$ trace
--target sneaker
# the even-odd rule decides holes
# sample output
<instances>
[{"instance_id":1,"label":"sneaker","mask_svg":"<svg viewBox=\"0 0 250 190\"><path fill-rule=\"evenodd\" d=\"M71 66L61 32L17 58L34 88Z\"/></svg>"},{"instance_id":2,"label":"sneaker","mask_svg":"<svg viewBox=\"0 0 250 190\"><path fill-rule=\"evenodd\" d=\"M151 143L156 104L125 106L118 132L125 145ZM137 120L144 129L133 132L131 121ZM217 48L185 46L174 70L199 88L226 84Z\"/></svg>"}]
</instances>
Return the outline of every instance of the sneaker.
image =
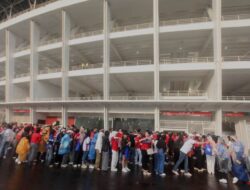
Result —
<instances>
[{"instance_id":1,"label":"sneaker","mask_svg":"<svg viewBox=\"0 0 250 190\"><path fill-rule=\"evenodd\" d=\"M54 165L49 165L49 168L52 168L53 166Z\"/></svg>"},{"instance_id":2,"label":"sneaker","mask_svg":"<svg viewBox=\"0 0 250 190\"><path fill-rule=\"evenodd\" d=\"M131 171L128 167L124 168L129 172Z\"/></svg>"},{"instance_id":3,"label":"sneaker","mask_svg":"<svg viewBox=\"0 0 250 190\"><path fill-rule=\"evenodd\" d=\"M69 165L73 165L73 162L69 162Z\"/></svg>"},{"instance_id":4,"label":"sneaker","mask_svg":"<svg viewBox=\"0 0 250 190\"><path fill-rule=\"evenodd\" d=\"M86 169L88 167L84 164L82 164L81 168L84 169Z\"/></svg>"},{"instance_id":5,"label":"sneaker","mask_svg":"<svg viewBox=\"0 0 250 190\"><path fill-rule=\"evenodd\" d=\"M78 164L77 167L81 167L81 164Z\"/></svg>"},{"instance_id":6,"label":"sneaker","mask_svg":"<svg viewBox=\"0 0 250 190\"><path fill-rule=\"evenodd\" d=\"M89 166L90 169L94 169L94 166L92 165Z\"/></svg>"},{"instance_id":7,"label":"sneaker","mask_svg":"<svg viewBox=\"0 0 250 190\"><path fill-rule=\"evenodd\" d=\"M67 166L67 164L65 164L61 165L62 168L66 168Z\"/></svg>"},{"instance_id":8,"label":"sneaker","mask_svg":"<svg viewBox=\"0 0 250 190\"><path fill-rule=\"evenodd\" d=\"M17 163L19 166L22 162L18 160Z\"/></svg>"},{"instance_id":9,"label":"sneaker","mask_svg":"<svg viewBox=\"0 0 250 190\"><path fill-rule=\"evenodd\" d=\"M188 177L191 177L193 175L191 173L187 172L185 172L184 175Z\"/></svg>"},{"instance_id":10,"label":"sneaker","mask_svg":"<svg viewBox=\"0 0 250 190\"><path fill-rule=\"evenodd\" d=\"M151 174L150 172L146 171L145 172L144 170L143 175L148 176L152 175Z\"/></svg>"},{"instance_id":11,"label":"sneaker","mask_svg":"<svg viewBox=\"0 0 250 190\"><path fill-rule=\"evenodd\" d=\"M127 173L129 171L125 168L123 168L122 171L123 173Z\"/></svg>"},{"instance_id":12,"label":"sneaker","mask_svg":"<svg viewBox=\"0 0 250 190\"><path fill-rule=\"evenodd\" d=\"M219 182L225 184L227 184L227 180L225 179L220 179Z\"/></svg>"},{"instance_id":13,"label":"sneaker","mask_svg":"<svg viewBox=\"0 0 250 190\"><path fill-rule=\"evenodd\" d=\"M180 171L182 174L185 173L185 170L180 170Z\"/></svg>"},{"instance_id":14,"label":"sneaker","mask_svg":"<svg viewBox=\"0 0 250 190\"><path fill-rule=\"evenodd\" d=\"M73 168L77 168L77 167L76 163L74 166L73 164Z\"/></svg>"},{"instance_id":15,"label":"sneaker","mask_svg":"<svg viewBox=\"0 0 250 190\"><path fill-rule=\"evenodd\" d=\"M172 173L176 175L177 176L179 176L179 173L177 171L173 170L172 169Z\"/></svg>"},{"instance_id":16,"label":"sneaker","mask_svg":"<svg viewBox=\"0 0 250 190\"><path fill-rule=\"evenodd\" d=\"M3 159L6 159L6 156L3 156Z\"/></svg>"},{"instance_id":17,"label":"sneaker","mask_svg":"<svg viewBox=\"0 0 250 190\"><path fill-rule=\"evenodd\" d=\"M113 172L117 172L118 171L117 168L112 168L111 171Z\"/></svg>"},{"instance_id":18,"label":"sneaker","mask_svg":"<svg viewBox=\"0 0 250 190\"><path fill-rule=\"evenodd\" d=\"M236 177L234 177L233 180L233 182L231 183L236 184L238 182L238 178Z\"/></svg>"},{"instance_id":19,"label":"sneaker","mask_svg":"<svg viewBox=\"0 0 250 190\"><path fill-rule=\"evenodd\" d=\"M18 159L17 157L15 160L15 161L17 164L19 160Z\"/></svg>"},{"instance_id":20,"label":"sneaker","mask_svg":"<svg viewBox=\"0 0 250 190\"><path fill-rule=\"evenodd\" d=\"M163 173L159 175L162 177L165 177L166 175L167 174Z\"/></svg>"}]
</instances>

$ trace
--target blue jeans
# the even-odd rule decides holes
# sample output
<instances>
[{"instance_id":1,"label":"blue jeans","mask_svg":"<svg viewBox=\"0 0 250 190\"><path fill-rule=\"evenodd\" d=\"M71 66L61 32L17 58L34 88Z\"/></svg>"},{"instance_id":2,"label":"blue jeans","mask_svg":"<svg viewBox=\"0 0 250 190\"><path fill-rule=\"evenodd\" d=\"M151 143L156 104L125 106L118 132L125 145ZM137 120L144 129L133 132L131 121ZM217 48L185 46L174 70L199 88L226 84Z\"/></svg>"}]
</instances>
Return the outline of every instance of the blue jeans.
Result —
<instances>
[{"instance_id":1,"label":"blue jeans","mask_svg":"<svg viewBox=\"0 0 250 190\"><path fill-rule=\"evenodd\" d=\"M141 150L137 148L136 150L135 148L135 164L142 165L142 155Z\"/></svg>"},{"instance_id":2,"label":"blue jeans","mask_svg":"<svg viewBox=\"0 0 250 190\"><path fill-rule=\"evenodd\" d=\"M178 160L173 169L174 171L178 171L177 170L182 162L184 161L185 163L184 162L184 167L186 174L188 171L188 156L184 153L180 151L179 159Z\"/></svg>"},{"instance_id":3,"label":"blue jeans","mask_svg":"<svg viewBox=\"0 0 250 190\"><path fill-rule=\"evenodd\" d=\"M86 164L88 156L89 151L84 151L83 154L82 159L82 163L85 164Z\"/></svg>"},{"instance_id":4,"label":"blue jeans","mask_svg":"<svg viewBox=\"0 0 250 190\"><path fill-rule=\"evenodd\" d=\"M9 146L10 148L11 143L7 141L3 140L2 141L0 145L0 159L2 156L6 156L8 151Z\"/></svg>"},{"instance_id":5,"label":"blue jeans","mask_svg":"<svg viewBox=\"0 0 250 190\"><path fill-rule=\"evenodd\" d=\"M155 168L156 166L155 170L157 174L161 174L164 173L164 169L165 155L163 149L159 149L157 155L156 153L155 162Z\"/></svg>"}]
</instances>

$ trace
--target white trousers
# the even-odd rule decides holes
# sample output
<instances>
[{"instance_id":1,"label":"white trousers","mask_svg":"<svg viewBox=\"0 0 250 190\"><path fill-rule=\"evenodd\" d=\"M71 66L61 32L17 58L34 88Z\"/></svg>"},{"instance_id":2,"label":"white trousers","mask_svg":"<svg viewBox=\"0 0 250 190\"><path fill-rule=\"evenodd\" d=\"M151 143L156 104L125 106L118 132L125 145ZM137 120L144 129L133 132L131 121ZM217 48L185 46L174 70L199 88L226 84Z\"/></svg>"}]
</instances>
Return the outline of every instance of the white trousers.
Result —
<instances>
[{"instance_id":1,"label":"white trousers","mask_svg":"<svg viewBox=\"0 0 250 190\"><path fill-rule=\"evenodd\" d=\"M210 174L214 174L215 172L215 156L214 155L210 156L211 155L206 155L207 167L207 172Z\"/></svg>"},{"instance_id":2,"label":"white trousers","mask_svg":"<svg viewBox=\"0 0 250 190\"><path fill-rule=\"evenodd\" d=\"M116 168L118 161L118 151L116 151L112 150L112 155L111 166L111 170Z\"/></svg>"}]
</instances>

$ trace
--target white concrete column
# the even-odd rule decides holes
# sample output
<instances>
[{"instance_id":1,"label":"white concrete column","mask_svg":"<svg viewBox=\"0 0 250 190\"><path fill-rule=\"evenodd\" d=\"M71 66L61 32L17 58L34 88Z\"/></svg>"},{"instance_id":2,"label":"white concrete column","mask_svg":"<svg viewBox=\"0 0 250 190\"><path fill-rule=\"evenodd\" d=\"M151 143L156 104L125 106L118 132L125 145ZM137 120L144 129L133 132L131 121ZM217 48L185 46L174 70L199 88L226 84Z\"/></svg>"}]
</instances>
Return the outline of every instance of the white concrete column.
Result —
<instances>
[{"instance_id":1,"label":"white concrete column","mask_svg":"<svg viewBox=\"0 0 250 190\"><path fill-rule=\"evenodd\" d=\"M34 21L30 21L30 42L31 46L30 63L30 100L34 102L37 97L36 92L37 94L37 80L38 70L39 60L37 48L38 48L40 39L40 29L39 25L35 22Z\"/></svg>"},{"instance_id":2,"label":"white concrete column","mask_svg":"<svg viewBox=\"0 0 250 190\"><path fill-rule=\"evenodd\" d=\"M14 59L13 55L15 51L15 36L11 31L7 30L6 31L6 59L5 76L6 74L5 98L6 102L8 102L12 101L13 97L14 97L13 92L13 85L12 81L14 77Z\"/></svg>"},{"instance_id":3,"label":"white concrete column","mask_svg":"<svg viewBox=\"0 0 250 190\"><path fill-rule=\"evenodd\" d=\"M12 111L10 107L8 107L10 106L6 107L5 112L5 121L8 123L10 123L12 119Z\"/></svg>"},{"instance_id":4,"label":"white concrete column","mask_svg":"<svg viewBox=\"0 0 250 190\"><path fill-rule=\"evenodd\" d=\"M104 129L105 130L109 130L109 118L108 109L105 105L103 115Z\"/></svg>"},{"instance_id":5,"label":"white concrete column","mask_svg":"<svg viewBox=\"0 0 250 190\"><path fill-rule=\"evenodd\" d=\"M215 92L215 97L213 97L217 100L221 100L222 96L222 43L221 24L221 0L214 0L212 1L213 11L213 19L214 23L213 36L214 56L214 58L216 65L214 85L216 87L214 88Z\"/></svg>"},{"instance_id":6,"label":"white concrete column","mask_svg":"<svg viewBox=\"0 0 250 190\"><path fill-rule=\"evenodd\" d=\"M62 119L61 117L62 125L63 127L67 127L68 125L68 115L67 108L64 106L62 106L62 117L61 115Z\"/></svg>"},{"instance_id":7,"label":"white concrete column","mask_svg":"<svg viewBox=\"0 0 250 190\"><path fill-rule=\"evenodd\" d=\"M160 112L158 107L156 107L154 111L154 129L155 131L159 131L160 129Z\"/></svg>"},{"instance_id":8,"label":"white concrete column","mask_svg":"<svg viewBox=\"0 0 250 190\"><path fill-rule=\"evenodd\" d=\"M6 58L5 75L6 79L5 92L5 100L6 102L10 102L12 101L14 96L13 93L13 85L12 81L14 77L14 59L13 55L15 51L15 36L11 31L7 30L5 31L6 51ZM11 122L12 118L12 110L8 105L5 110L5 119L7 123Z\"/></svg>"},{"instance_id":9,"label":"white concrete column","mask_svg":"<svg viewBox=\"0 0 250 190\"><path fill-rule=\"evenodd\" d=\"M31 107L30 110L30 123L35 124L37 123L37 119L36 114L37 116L36 111L37 110L33 107Z\"/></svg>"},{"instance_id":10,"label":"white concrete column","mask_svg":"<svg viewBox=\"0 0 250 190\"><path fill-rule=\"evenodd\" d=\"M153 0L153 14L154 36L153 41L154 39L154 67L155 65L154 74L154 98L155 100L159 100L160 82L160 72L159 74L160 66L160 61L159 54L160 50L159 45L159 0Z\"/></svg>"},{"instance_id":11,"label":"white concrete column","mask_svg":"<svg viewBox=\"0 0 250 190\"><path fill-rule=\"evenodd\" d=\"M218 108L215 113L215 134L219 136L222 136L222 116L223 118L222 109L220 108Z\"/></svg>"},{"instance_id":12,"label":"white concrete column","mask_svg":"<svg viewBox=\"0 0 250 190\"><path fill-rule=\"evenodd\" d=\"M109 100L110 92L110 78L109 74L110 60L110 40L109 36L110 30L110 10L108 0L103 0L103 6L104 10L103 13L104 13L103 18L104 18L103 22L104 28L104 36L103 59L103 66L104 70L103 81L103 99L105 100Z\"/></svg>"},{"instance_id":13,"label":"white concrete column","mask_svg":"<svg viewBox=\"0 0 250 190\"><path fill-rule=\"evenodd\" d=\"M70 23L70 18L68 14L65 10L62 10L62 40L63 44L62 51L62 88L62 99L65 100L68 98L69 94L69 80L68 76L69 66L69 49L70 31L71 30Z\"/></svg>"}]
</instances>

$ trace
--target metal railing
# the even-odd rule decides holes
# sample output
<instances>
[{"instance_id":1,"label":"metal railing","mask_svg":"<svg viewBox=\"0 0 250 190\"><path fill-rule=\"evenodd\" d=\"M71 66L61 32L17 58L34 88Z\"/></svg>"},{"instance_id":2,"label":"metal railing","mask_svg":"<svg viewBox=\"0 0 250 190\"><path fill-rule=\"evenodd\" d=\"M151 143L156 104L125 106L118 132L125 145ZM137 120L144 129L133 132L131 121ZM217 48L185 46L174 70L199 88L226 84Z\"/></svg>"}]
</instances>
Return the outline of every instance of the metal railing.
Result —
<instances>
[{"instance_id":1,"label":"metal railing","mask_svg":"<svg viewBox=\"0 0 250 190\"><path fill-rule=\"evenodd\" d=\"M112 28L111 32L119 32L124 31L135 30L149 28L153 27L153 23L151 22L147 22L149 23L143 23L130 25L122 26L117 26L113 28Z\"/></svg>"},{"instance_id":2,"label":"metal railing","mask_svg":"<svg viewBox=\"0 0 250 190\"><path fill-rule=\"evenodd\" d=\"M103 30L98 30L94 31L91 31L79 33L73 34L71 34L71 39L78 38L80 38L85 37L98 35L103 34Z\"/></svg>"},{"instance_id":3,"label":"metal railing","mask_svg":"<svg viewBox=\"0 0 250 190\"><path fill-rule=\"evenodd\" d=\"M38 98L34 100L38 102L40 101L43 102L49 102L58 101L62 101L62 98L60 97L54 97L50 98Z\"/></svg>"},{"instance_id":4,"label":"metal railing","mask_svg":"<svg viewBox=\"0 0 250 190\"><path fill-rule=\"evenodd\" d=\"M152 60L130 60L126 61L122 61L112 62L110 64L111 67L128 66L143 65L148 65L153 64Z\"/></svg>"},{"instance_id":5,"label":"metal railing","mask_svg":"<svg viewBox=\"0 0 250 190\"><path fill-rule=\"evenodd\" d=\"M205 97L207 96L207 92L203 90L197 90L189 91L185 91L179 90L181 91L172 91L162 92L161 95L161 99L165 99L165 97L179 97L184 96L188 97L191 96L189 97L196 96L205 96Z\"/></svg>"},{"instance_id":6,"label":"metal railing","mask_svg":"<svg viewBox=\"0 0 250 190\"><path fill-rule=\"evenodd\" d=\"M250 56L225 56L223 57L222 58L223 63L224 62L231 61L250 61Z\"/></svg>"},{"instance_id":7,"label":"metal railing","mask_svg":"<svg viewBox=\"0 0 250 190\"><path fill-rule=\"evenodd\" d=\"M199 17L197 18L190 18L180 19L170 20L160 21L160 26L176 25L183 24L197 23L204 22L208 22L211 20L207 17Z\"/></svg>"},{"instance_id":8,"label":"metal railing","mask_svg":"<svg viewBox=\"0 0 250 190\"><path fill-rule=\"evenodd\" d=\"M250 96L222 96L222 100L226 100L231 101L231 100L242 101L250 101Z\"/></svg>"},{"instance_id":9,"label":"metal railing","mask_svg":"<svg viewBox=\"0 0 250 190\"><path fill-rule=\"evenodd\" d=\"M30 76L30 72L27 73L15 74L15 78L19 78L26 77Z\"/></svg>"},{"instance_id":10,"label":"metal railing","mask_svg":"<svg viewBox=\"0 0 250 190\"><path fill-rule=\"evenodd\" d=\"M192 57L190 58L160 58L160 63L163 64L169 64L184 63L206 63L213 62L214 60L214 58L212 57Z\"/></svg>"},{"instance_id":11,"label":"metal railing","mask_svg":"<svg viewBox=\"0 0 250 190\"><path fill-rule=\"evenodd\" d=\"M10 101L13 102L26 102L30 101L30 97L25 97L27 98L16 98Z\"/></svg>"},{"instance_id":12,"label":"metal railing","mask_svg":"<svg viewBox=\"0 0 250 190\"><path fill-rule=\"evenodd\" d=\"M80 100L103 100L103 97L101 96L91 96L87 97L68 97L67 100L75 101Z\"/></svg>"},{"instance_id":13,"label":"metal railing","mask_svg":"<svg viewBox=\"0 0 250 190\"><path fill-rule=\"evenodd\" d=\"M152 100L154 97L155 96L110 96L110 100Z\"/></svg>"},{"instance_id":14,"label":"metal railing","mask_svg":"<svg viewBox=\"0 0 250 190\"><path fill-rule=\"evenodd\" d=\"M250 19L250 14L240 14L238 15L224 15L221 17L222 21L231 20L239 20L246 19Z\"/></svg>"},{"instance_id":15,"label":"metal railing","mask_svg":"<svg viewBox=\"0 0 250 190\"><path fill-rule=\"evenodd\" d=\"M87 63L85 64L78 65L70 66L70 70L69 68L70 71L78 70L91 69L98 68L102 68L103 67L103 63L100 63L92 64Z\"/></svg>"},{"instance_id":16,"label":"metal railing","mask_svg":"<svg viewBox=\"0 0 250 190\"><path fill-rule=\"evenodd\" d=\"M60 42L63 40L59 37L60 38L56 38L52 39L52 38L44 41L40 41L40 44L39 45L41 46L55 43Z\"/></svg>"},{"instance_id":17,"label":"metal railing","mask_svg":"<svg viewBox=\"0 0 250 190\"><path fill-rule=\"evenodd\" d=\"M47 69L41 70L40 69L39 74L44 74L55 73L62 72L62 69L60 68L49 68Z\"/></svg>"}]
</instances>

